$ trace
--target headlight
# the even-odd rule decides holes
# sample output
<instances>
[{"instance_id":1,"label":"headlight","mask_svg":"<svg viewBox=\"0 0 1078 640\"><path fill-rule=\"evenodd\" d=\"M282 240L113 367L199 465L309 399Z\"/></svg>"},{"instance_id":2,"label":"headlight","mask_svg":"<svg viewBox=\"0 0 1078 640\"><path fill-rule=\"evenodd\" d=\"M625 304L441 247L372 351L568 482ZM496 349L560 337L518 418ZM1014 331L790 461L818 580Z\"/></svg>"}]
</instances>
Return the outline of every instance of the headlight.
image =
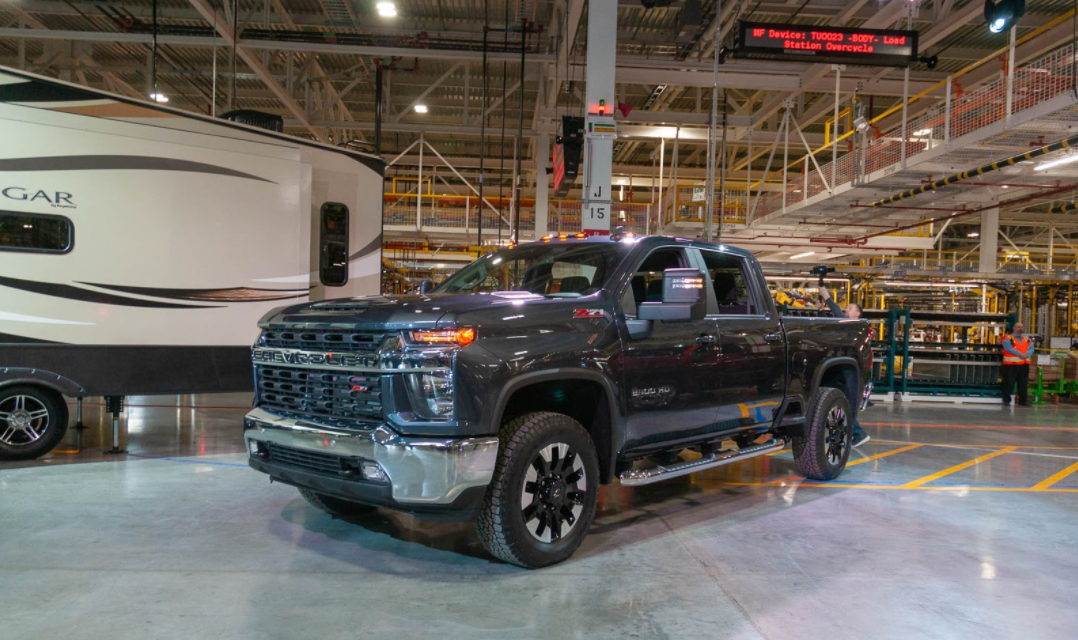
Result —
<instances>
[{"instance_id":1,"label":"headlight","mask_svg":"<svg viewBox=\"0 0 1078 640\"><path fill-rule=\"evenodd\" d=\"M477 338L475 327L463 327L451 329L429 330L412 330L388 336L379 347L379 367L387 373L399 373L413 413L418 420L445 420L453 417L453 358L457 351L472 344ZM409 372L417 369L426 371Z\"/></svg>"},{"instance_id":2,"label":"headlight","mask_svg":"<svg viewBox=\"0 0 1078 640\"><path fill-rule=\"evenodd\" d=\"M465 327L456 329L438 330L418 330L410 332L409 337L412 343L429 346L466 347L473 343L476 338L475 328Z\"/></svg>"},{"instance_id":3,"label":"headlight","mask_svg":"<svg viewBox=\"0 0 1078 640\"><path fill-rule=\"evenodd\" d=\"M429 420L444 419L451 417L453 410L453 384L451 371L416 374L407 374L403 376L406 390L413 410L418 417Z\"/></svg>"}]
</instances>

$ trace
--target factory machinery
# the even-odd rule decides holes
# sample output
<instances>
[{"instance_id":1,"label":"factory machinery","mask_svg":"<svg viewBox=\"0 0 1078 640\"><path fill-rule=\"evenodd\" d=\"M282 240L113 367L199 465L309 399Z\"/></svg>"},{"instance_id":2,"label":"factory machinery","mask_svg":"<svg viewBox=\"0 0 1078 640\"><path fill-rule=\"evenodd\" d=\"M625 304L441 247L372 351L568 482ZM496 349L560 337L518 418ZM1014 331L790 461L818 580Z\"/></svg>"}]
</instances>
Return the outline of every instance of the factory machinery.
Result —
<instances>
[{"instance_id":1,"label":"factory machinery","mask_svg":"<svg viewBox=\"0 0 1078 640\"><path fill-rule=\"evenodd\" d=\"M864 316L874 327L876 338L873 343L873 381L877 393L913 394L919 396L955 396L996 397L1000 396L1001 338L1015 323L1015 314L910 310L906 309L866 310Z\"/></svg>"}]
</instances>

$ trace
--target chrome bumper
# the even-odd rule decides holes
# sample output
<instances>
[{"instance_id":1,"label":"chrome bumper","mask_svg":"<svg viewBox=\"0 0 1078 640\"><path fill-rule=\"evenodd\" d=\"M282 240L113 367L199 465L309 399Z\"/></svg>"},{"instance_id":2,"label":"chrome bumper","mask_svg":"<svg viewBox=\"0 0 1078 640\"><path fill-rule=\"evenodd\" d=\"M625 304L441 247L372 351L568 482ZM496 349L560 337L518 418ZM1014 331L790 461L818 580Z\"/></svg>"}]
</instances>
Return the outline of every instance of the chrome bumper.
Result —
<instances>
[{"instance_id":1,"label":"chrome bumper","mask_svg":"<svg viewBox=\"0 0 1078 640\"><path fill-rule=\"evenodd\" d=\"M469 488L488 486L492 478L498 451L497 437L457 439L413 438L403 437L385 425L371 430L344 430L277 416L257 407L247 414L246 421L252 427L246 429L244 435L248 452L252 451L250 441L265 442L320 453L377 462L389 480L393 500L403 505L442 505L451 503Z\"/></svg>"},{"instance_id":2,"label":"chrome bumper","mask_svg":"<svg viewBox=\"0 0 1078 640\"><path fill-rule=\"evenodd\" d=\"M873 383L869 382L864 387L862 400L860 404L859 411L864 411L867 407L869 403L871 393L874 387Z\"/></svg>"}]
</instances>

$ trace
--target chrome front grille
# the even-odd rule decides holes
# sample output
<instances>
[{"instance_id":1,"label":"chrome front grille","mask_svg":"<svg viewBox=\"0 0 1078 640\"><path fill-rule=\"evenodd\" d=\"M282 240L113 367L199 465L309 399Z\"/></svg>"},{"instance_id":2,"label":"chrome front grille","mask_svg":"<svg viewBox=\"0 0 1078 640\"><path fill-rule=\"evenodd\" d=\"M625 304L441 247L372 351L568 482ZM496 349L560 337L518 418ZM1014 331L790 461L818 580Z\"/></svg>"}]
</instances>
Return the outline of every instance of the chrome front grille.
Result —
<instances>
[{"instance_id":1,"label":"chrome front grille","mask_svg":"<svg viewBox=\"0 0 1078 640\"><path fill-rule=\"evenodd\" d=\"M387 334L384 332L356 331L333 329L282 329L270 328L264 330L259 341L260 346L316 352L343 352L355 354L374 355L377 351L379 346Z\"/></svg>"},{"instance_id":2,"label":"chrome front grille","mask_svg":"<svg viewBox=\"0 0 1078 640\"><path fill-rule=\"evenodd\" d=\"M348 425L354 428L359 428L381 420L381 377L376 374L360 374L294 367L282 367L260 364L256 367L258 406L282 416L310 420L332 425Z\"/></svg>"}]
</instances>

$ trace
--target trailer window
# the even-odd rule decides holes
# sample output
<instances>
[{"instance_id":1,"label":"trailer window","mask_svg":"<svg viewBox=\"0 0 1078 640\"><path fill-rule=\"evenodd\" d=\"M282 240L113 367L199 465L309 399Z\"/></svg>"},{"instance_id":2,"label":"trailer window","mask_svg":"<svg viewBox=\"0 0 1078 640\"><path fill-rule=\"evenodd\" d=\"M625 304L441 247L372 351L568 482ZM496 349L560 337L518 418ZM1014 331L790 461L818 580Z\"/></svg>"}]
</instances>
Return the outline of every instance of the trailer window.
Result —
<instances>
[{"instance_id":1,"label":"trailer window","mask_svg":"<svg viewBox=\"0 0 1078 640\"><path fill-rule=\"evenodd\" d=\"M74 240L74 230L72 222L66 217L50 215L44 215L16 212L0 211L0 250L33 252L40 253L66 253L72 249Z\"/></svg>"},{"instance_id":2,"label":"trailer window","mask_svg":"<svg viewBox=\"0 0 1078 640\"><path fill-rule=\"evenodd\" d=\"M349 210L344 204L327 202L322 205L320 215L320 282L326 286L342 286L348 282L349 242Z\"/></svg>"}]
</instances>

